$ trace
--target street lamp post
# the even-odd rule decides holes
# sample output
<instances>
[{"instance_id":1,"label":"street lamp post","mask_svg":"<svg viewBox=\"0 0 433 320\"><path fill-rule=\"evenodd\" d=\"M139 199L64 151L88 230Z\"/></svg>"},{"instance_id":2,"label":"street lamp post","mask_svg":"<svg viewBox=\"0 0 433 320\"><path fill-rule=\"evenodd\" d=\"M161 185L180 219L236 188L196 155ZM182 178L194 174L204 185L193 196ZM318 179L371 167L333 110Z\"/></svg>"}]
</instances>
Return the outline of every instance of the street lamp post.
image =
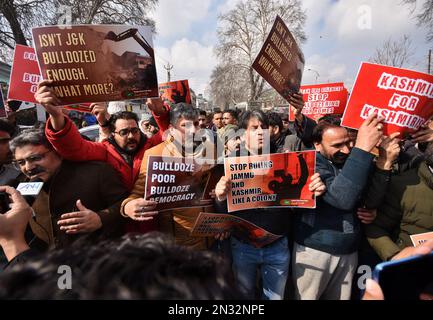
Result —
<instances>
[{"instance_id":1,"label":"street lamp post","mask_svg":"<svg viewBox=\"0 0 433 320\"><path fill-rule=\"evenodd\" d=\"M315 73L316 74L316 78L315 82L317 85L318 79L320 76L319 72L313 69L309 68L308 70L307 68L307 71L311 71Z\"/></svg>"}]
</instances>

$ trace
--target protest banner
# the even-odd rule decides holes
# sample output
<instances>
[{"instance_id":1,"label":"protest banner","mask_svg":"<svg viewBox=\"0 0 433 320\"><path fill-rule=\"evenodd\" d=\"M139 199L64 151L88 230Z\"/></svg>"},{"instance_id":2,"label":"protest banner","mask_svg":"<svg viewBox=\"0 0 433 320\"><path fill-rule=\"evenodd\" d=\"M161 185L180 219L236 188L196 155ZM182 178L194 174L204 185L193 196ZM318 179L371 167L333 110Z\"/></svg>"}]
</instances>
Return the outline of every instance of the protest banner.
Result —
<instances>
[{"instance_id":1,"label":"protest banner","mask_svg":"<svg viewBox=\"0 0 433 320\"><path fill-rule=\"evenodd\" d=\"M229 232L234 236L241 240L245 240L252 245L258 248L260 248L277 240L283 236L279 235L276 235L265 230L246 220L232 215L224 214L206 213L202 212L198 217L191 232L191 236L196 237L212 237L220 233Z\"/></svg>"},{"instance_id":2,"label":"protest banner","mask_svg":"<svg viewBox=\"0 0 433 320\"><path fill-rule=\"evenodd\" d=\"M71 26L50 26L33 28L32 32L39 65L43 78L53 80L55 93L63 105L71 105L80 103L127 100L158 96L158 88L154 54L152 46L151 27L120 25L73 25Z\"/></svg>"},{"instance_id":3,"label":"protest banner","mask_svg":"<svg viewBox=\"0 0 433 320\"><path fill-rule=\"evenodd\" d=\"M303 95L303 99L305 104L301 113L316 121L325 115L330 114L339 115L343 115L347 102L348 96L348 92L343 83L332 83L328 84L310 85L301 86L300 91ZM294 121L295 117L292 108L289 108L289 121Z\"/></svg>"},{"instance_id":4,"label":"protest banner","mask_svg":"<svg viewBox=\"0 0 433 320\"><path fill-rule=\"evenodd\" d=\"M7 113L4 103L3 94L1 89L1 85L0 87L0 118L7 118Z\"/></svg>"},{"instance_id":5,"label":"protest banner","mask_svg":"<svg viewBox=\"0 0 433 320\"><path fill-rule=\"evenodd\" d=\"M33 48L17 44L15 48L8 92L8 99L22 101L24 102L37 103L34 96L37 90L37 84L40 82L41 78L40 72L35 52Z\"/></svg>"},{"instance_id":6,"label":"protest banner","mask_svg":"<svg viewBox=\"0 0 433 320\"><path fill-rule=\"evenodd\" d=\"M290 207L315 208L315 200L314 193L308 190L309 179L314 174L316 155L316 151L305 151L301 152L296 152L277 154L271 154L259 156L232 157L225 159L225 176L230 177L232 184L231 190L227 198L228 212L257 208L276 207Z\"/></svg>"},{"instance_id":7,"label":"protest banner","mask_svg":"<svg viewBox=\"0 0 433 320\"><path fill-rule=\"evenodd\" d=\"M176 208L175 209L202 206L201 199L209 198L205 193L206 188L211 174L211 168L214 166L206 165L202 165L191 159L161 156L149 156L147 169L145 191L145 199L158 202L156 210L161 211Z\"/></svg>"},{"instance_id":8,"label":"protest banner","mask_svg":"<svg viewBox=\"0 0 433 320\"><path fill-rule=\"evenodd\" d=\"M414 235L410 235L410 238L414 246L415 247L419 246L426 242L430 240L433 240L433 232L426 232L428 233L423 233Z\"/></svg>"},{"instance_id":9,"label":"protest banner","mask_svg":"<svg viewBox=\"0 0 433 320\"><path fill-rule=\"evenodd\" d=\"M182 103L180 102L191 104L191 98L189 85L188 80L179 80L181 81L176 81L164 83L159 84L159 90L160 96L162 100L167 101L173 104Z\"/></svg>"},{"instance_id":10,"label":"protest banner","mask_svg":"<svg viewBox=\"0 0 433 320\"><path fill-rule=\"evenodd\" d=\"M72 111L76 111L86 113L90 113L92 112L91 103L80 103L82 104L77 104L65 106L62 107L64 108Z\"/></svg>"},{"instance_id":11,"label":"protest banner","mask_svg":"<svg viewBox=\"0 0 433 320\"><path fill-rule=\"evenodd\" d=\"M415 71L363 62L360 67L357 77L344 114L342 120L342 126L358 129L366 118L372 113L377 112L379 116L384 117L384 134L387 135L397 132L401 132L400 139L417 130L433 115L433 76Z\"/></svg>"},{"instance_id":12,"label":"protest banner","mask_svg":"<svg viewBox=\"0 0 433 320\"><path fill-rule=\"evenodd\" d=\"M269 34L264 44L254 62L252 66L286 101L291 94L299 92L305 61L303 54L289 30L281 18L277 16Z\"/></svg>"}]
</instances>

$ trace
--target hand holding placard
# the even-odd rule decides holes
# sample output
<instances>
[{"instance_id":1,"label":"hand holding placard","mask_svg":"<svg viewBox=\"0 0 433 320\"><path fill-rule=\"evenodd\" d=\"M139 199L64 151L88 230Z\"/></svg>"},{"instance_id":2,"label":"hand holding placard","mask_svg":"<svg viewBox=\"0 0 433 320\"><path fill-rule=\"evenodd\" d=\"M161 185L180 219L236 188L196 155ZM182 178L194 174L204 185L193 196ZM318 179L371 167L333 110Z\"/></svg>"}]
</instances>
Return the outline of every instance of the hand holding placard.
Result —
<instances>
[{"instance_id":1,"label":"hand holding placard","mask_svg":"<svg viewBox=\"0 0 433 320\"><path fill-rule=\"evenodd\" d=\"M303 116L302 111L304 107L305 104L303 99L303 95L299 93L295 93L291 95L290 95L288 100L291 106L294 107L294 111L295 119L300 123L302 123L303 119Z\"/></svg>"},{"instance_id":2,"label":"hand holding placard","mask_svg":"<svg viewBox=\"0 0 433 320\"><path fill-rule=\"evenodd\" d=\"M215 194L218 201L223 201L227 199L227 196L230 191L231 187L231 180L229 177L223 176L219 181L216 186L215 190Z\"/></svg>"},{"instance_id":3,"label":"hand holding placard","mask_svg":"<svg viewBox=\"0 0 433 320\"><path fill-rule=\"evenodd\" d=\"M58 131L63 129L65 125L65 120L61 108L56 107L60 105L60 101L57 97L52 87L53 81L51 80L43 80L38 84L37 91L34 96L37 102L42 105L45 109L50 115L50 121L52 126L54 130Z\"/></svg>"},{"instance_id":4,"label":"hand holding placard","mask_svg":"<svg viewBox=\"0 0 433 320\"><path fill-rule=\"evenodd\" d=\"M310 180L309 189L312 193L313 192L316 197L321 196L326 190L326 186L321 179L319 173L315 173L315 174L311 176Z\"/></svg>"},{"instance_id":5,"label":"hand holding placard","mask_svg":"<svg viewBox=\"0 0 433 320\"><path fill-rule=\"evenodd\" d=\"M412 142L415 143L425 143L433 141L433 122L432 120L428 120L425 124L421 126L419 130L413 134L412 135Z\"/></svg>"},{"instance_id":6,"label":"hand holding placard","mask_svg":"<svg viewBox=\"0 0 433 320\"><path fill-rule=\"evenodd\" d=\"M380 117L375 113L371 113L368 117L363 123L359 129L356 141L355 147L356 147L367 152L371 152L375 146L379 143L380 140L383 136L383 125L382 123L384 119Z\"/></svg>"},{"instance_id":7,"label":"hand holding placard","mask_svg":"<svg viewBox=\"0 0 433 320\"><path fill-rule=\"evenodd\" d=\"M158 211L153 210L156 208L157 202L143 199L144 198L138 198L140 199L135 199L127 203L124 208L124 213L132 219L138 221L147 221L152 220L154 216L158 214Z\"/></svg>"},{"instance_id":8,"label":"hand holding placard","mask_svg":"<svg viewBox=\"0 0 433 320\"><path fill-rule=\"evenodd\" d=\"M397 158L400 152L400 148L398 136L401 134L397 132L385 138L381 143L379 147L379 156L375 166L383 170L391 170L394 162Z\"/></svg>"}]
</instances>

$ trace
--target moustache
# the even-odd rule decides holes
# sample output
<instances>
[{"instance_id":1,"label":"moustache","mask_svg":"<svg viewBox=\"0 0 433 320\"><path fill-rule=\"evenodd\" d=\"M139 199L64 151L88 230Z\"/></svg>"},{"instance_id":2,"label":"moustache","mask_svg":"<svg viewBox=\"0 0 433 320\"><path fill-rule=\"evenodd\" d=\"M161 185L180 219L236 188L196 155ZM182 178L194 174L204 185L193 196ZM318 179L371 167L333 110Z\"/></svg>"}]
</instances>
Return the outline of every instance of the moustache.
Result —
<instances>
[{"instance_id":1,"label":"moustache","mask_svg":"<svg viewBox=\"0 0 433 320\"><path fill-rule=\"evenodd\" d=\"M127 144L133 144L131 143L138 144L138 141L134 139L128 139L127 142Z\"/></svg>"},{"instance_id":2,"label":"moustache","mask_svg":"<svg viewBox=\"0 0 433 320\"><path fill-rule=\"evenodd\" d=\"M25 171L27 172L25 174L30 177L31 176L38 175L36 174L42 173L46 171L44 168L40 167L37 167L29 171Z\"/></svg>"},{"instance_id":3,"label":"moustache","mask_svg":"<svg viewBox=\"0 0 433 320\"><path fill-rule=\"evenodd\" d=\"M332 162L336 164L344 164L347 159L349 156L349 154L341 153L343 152L337 151L332 157Z\"/></svg>"}]
</instances>

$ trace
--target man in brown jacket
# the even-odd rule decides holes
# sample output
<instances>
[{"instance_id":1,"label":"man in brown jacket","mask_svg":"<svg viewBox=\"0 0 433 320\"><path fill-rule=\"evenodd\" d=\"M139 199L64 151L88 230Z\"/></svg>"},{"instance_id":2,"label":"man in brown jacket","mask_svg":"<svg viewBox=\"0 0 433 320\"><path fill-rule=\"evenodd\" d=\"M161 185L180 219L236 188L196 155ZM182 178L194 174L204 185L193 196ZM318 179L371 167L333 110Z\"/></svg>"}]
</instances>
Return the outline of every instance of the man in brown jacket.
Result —
<instances>
[{"instance_id":1,"label":"man in brown jacket","mask_svg":"<svg viewBox=\"0 0 433 320\"><path fill-rule=\"evenodd\" d=\"M111 237L121 235L122 225L123 220L119 213L120 201L126 196L127 192L115 171L109 165L99 162L76 163L63 160L56 152L46 138L43 130L37 129L30 129L23 132L11 141L11 147L14 157L13 163L31 180L39 179L43 181L44 185L32 206L34 217L30 221L30 226L36 238L43 241L50 248L58 248L67 246L81 235L91 233L96 236Z\"/></svg>"},{"instance_id":2,"label":"man in brown jacket","mask_svg":"<svg viewBox=\"0 0 433 320\"><path fill-rule=\"evenodd\" d=\"M210 204L214 201L201 200L203 207L199 207L167 210L159 212L155 210L157 203L153 201L148 201L144 199L144 191L146 178L146 174L149 156L155 156L178 157L200 159L207 159L210 167L214 164L214 143L208 139L204 142L194 139L199 129L198 115L198 111L191 106L183 103L178 103L170 110L170 123L168 131L169 135L166 141L148 150L144 154L139 176L130 196L122 202L121 212L123 216L139 221L144 221L152 219L156 217L159 227L159 231L173 235L177 244L188 246L198 249L204 249L208 248L212 240L207 238L190 237L190 233L199 214L207 209L212 209L212 207L204 207Z\"/></svg>"}]
</instances>

